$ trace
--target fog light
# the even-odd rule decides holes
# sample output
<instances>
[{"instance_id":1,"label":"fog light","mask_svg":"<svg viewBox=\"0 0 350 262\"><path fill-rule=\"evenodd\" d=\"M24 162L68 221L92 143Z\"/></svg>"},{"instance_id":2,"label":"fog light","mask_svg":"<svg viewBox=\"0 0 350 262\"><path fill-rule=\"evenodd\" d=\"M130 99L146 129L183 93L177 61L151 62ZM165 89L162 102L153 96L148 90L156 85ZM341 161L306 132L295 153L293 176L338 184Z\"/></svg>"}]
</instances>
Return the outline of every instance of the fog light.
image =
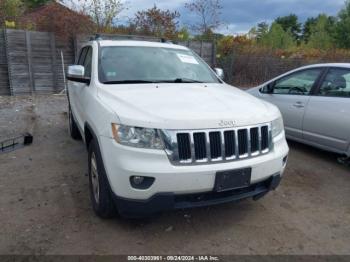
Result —
<instances>
[{"instance_id":1,"label":"fog light","mask_svg":"<svg viewBox=\"0 0 350 262\"><path fill-rule=\"evenodd\" d=\"M144 177L140 176L133 176L132 178L133 182L135 185L139 185L143 183L144 179Z\"/></svg>"},{"instance_id":2,"label":"fog light","mask_svg":"<svg viewBox=\"0 0 350 262\"><path fill-rule=\"evenodd\" d=\"M131 176L130 179L130 183L133 188L140 189L147 189L154 183L155 179L154 177L138 176Z\"/></svg>"}]
</instances>

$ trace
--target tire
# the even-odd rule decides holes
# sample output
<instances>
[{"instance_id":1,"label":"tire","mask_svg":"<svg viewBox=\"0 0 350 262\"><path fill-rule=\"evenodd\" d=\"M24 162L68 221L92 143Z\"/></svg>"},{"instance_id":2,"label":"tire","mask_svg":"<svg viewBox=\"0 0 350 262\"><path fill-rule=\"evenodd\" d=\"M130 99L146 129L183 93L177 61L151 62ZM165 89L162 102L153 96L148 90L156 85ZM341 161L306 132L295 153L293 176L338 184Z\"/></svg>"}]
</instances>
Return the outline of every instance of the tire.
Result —
<instances>
[{"instance_id":1,"label":"tire","mask_svg":"<svg viewBox=\"0 0 350 262\"><path fill-rule=\"evenodd\" d=\"M69 108L68 116L69 124L69 132L71 137L75 140L81 140L81 138L82 138L79 130L73 116L72 111L70 105Z\"/></svg>"},{"instance_id":2,"label":"tire","mask_svg":"<svg viewBox=\"0 0 350 262\"><path fill-rule=\"evenodd\" d=\"M93 209L97 216L104 218L111 218L115 216L117 212L112 198L109 184L99 149L96 141L92 140L89 145L88 158L88 169L89 179L90 197Z\"/></svg>"}]
</instances>

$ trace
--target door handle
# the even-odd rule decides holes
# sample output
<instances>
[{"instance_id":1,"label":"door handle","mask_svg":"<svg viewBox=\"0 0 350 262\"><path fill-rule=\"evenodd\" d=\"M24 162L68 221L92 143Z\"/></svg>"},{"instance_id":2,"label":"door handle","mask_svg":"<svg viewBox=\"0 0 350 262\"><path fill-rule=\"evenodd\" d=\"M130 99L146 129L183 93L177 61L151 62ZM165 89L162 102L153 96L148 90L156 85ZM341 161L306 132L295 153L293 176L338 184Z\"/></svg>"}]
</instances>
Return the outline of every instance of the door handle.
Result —
<instances>
[{"instance_id":1,"label":"door handle","mask_svg":"<svg viewBox=\"0 0 350 262\"><path fill-rule=\"evenodd\" d=\"M294 104L293 105L294 107L299 108L304 108L304 104L300 101L299 101Z\"/></svg>"}]
</instances>

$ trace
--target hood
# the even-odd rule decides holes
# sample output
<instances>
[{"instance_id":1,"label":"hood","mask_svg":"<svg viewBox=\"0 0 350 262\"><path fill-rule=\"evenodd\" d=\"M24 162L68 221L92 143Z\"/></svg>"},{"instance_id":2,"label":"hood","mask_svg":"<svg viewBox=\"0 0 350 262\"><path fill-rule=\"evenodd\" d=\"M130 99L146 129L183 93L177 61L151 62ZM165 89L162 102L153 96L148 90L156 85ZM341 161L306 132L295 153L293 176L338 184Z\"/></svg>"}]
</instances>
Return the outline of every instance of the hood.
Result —
<instances>
[{"instance_id":1,"label":"hood","mask_svg":"<svg viewBox=\"0 0 350 262\"><path fill-rule=\"evenodd\" d=\"M278 117L279 111L275 106L254 97L241 90L225 84L185 84L177 83L165 84L104 85L99 88L98 94L100 99L118 115L121 124L133 126L146 127L164 129L196 129L219 128L237 126L242 126L251 125L268 122Z\"/></svg>"}]
</instances>

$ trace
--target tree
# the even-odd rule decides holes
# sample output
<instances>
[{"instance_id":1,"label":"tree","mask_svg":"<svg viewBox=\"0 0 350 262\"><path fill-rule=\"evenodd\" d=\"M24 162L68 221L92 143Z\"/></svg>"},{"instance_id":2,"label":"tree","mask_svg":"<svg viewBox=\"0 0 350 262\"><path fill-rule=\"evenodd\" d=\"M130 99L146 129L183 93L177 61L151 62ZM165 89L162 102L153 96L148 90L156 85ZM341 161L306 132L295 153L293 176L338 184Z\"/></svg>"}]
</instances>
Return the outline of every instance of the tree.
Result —
<instances>
[{"instance_id":1,"label":"tree","mask_svg":"<svg viewBox=\"0 0 350 262\"><path fill-rule=\"evenodd\" d=\"M350 1L348 0L345 3L345 7L339 12L338 17L338 22L336 23L335 30L335 36L336 42L338 47L343 48L350 48Z\"/></svg>"},{"instance_id":2,"label":"tree","mask_svg":"<svg viewBox=\"0 0 350 262\"><path fill-rule=\"evenodd\" d=\"M279 24L285 32L290 32L295 40L298 40L301 32L301 25L298 21L298 17L294 14L289 14L291 15L276 18L275 21L275 23Z\"/></svg>"},{"instance_id":3,"label":"tree","mask_svg":"<svg viewBox=\"0 0 350 262\"><path fill-rule=\"evenodd\" d=\"M311 34L311 31L313 27L317 24L317 18L311 17L309 19L308 17L303 26L302 35L302 40L306 43L307 43Z\"/></svg>"},{"instance_id":4,"label":"tree","mask_svg":"<svg viewBox=\"0 0 350 262\"><path fill-rule=\"evenodd\" d=\"M24 3L30 8L34 8L45 4L52 1L53 0L24 0Z\"/></svg>"},{"instance_id":5,"label":"tree","mask_svg":"<svg viewBox=\"0 0 350 262\"><path fill-rule=\"evenodd\" d=\"M193 2L187 3L185 4L185 8L192 12L199 17L199 21L196 24L192 25L192 29L197 32L203 35L213 31L218 28L221 23L220 18L222 6L220 4L219 0L193 0Z\"/></svg>"},{"instance_id":6,"label":"tree","mask_svg":"<svg viewBox=\"0 0 350 262\"><path fill-rule=\"evenodd\" d=\"M2 27L6 21L16 22L17 20L23 12L24 10L24 6L22 1L20 0L0 0L0 27Z\"/></svg>"},{"instance_id":7,"label":"tree","mask_svg":"<svg viewBox=\"0 0 350 262\"><path fill-rule=\"evenodd\" d=\"M269 29L269 25L265 22L260 22L262 23L258 23L257 26L252 27L248 33L248 35L247 33L248 38L256 40L257 42L261 41L262 38L268 33Z\"/></svg>"},{"instance_id":8,"label":"tree","mask_svg":"<svg viewBox=\"0 0 350 262\"><path fill-rule=\"evenodd\" d=\"M258 23L257 28L256 35L257 41L259 41L268 33L269 29L269 25L265 22L260 22L262 23Z\"/></svg>"},{"instance_id":9,"label":"tree","mask_svg":"<svg viewBox=\"0 0 350 262\"><path fill-rule=\"evenodd\" d=\"M114 34L133 35L134 35L138 32L136 32L136 27L130 20L129 23L125 24L120 24L116 26L113 27L109 32L109 33Z\"/></svg>"},{"instance_id":10,"label":"tree","mask_svg":"<svg viewBox=\"0 0 350 262\"><path fill-rule=\"evenodd\" d=\"M292 35L289 31L284 31L281 25L275 22L271 25L269 32L263 36L260 42L263 46L269 47L273 49L287 49L292 47L295 46L295 41Z\"/></svg>"},{"instance_id":11,"label":"tree","mask_svg":"<svg viewBox=\"0 0 350 262\"><path fill-rule=\"evenodd\" d=\"M323 14L317 18L316 23L316 24L311 26L310 30L310 34L307 46L313 48L325 50L330 49L333 45L333 39L329 31L329 20L327 15Z\"/></svg>"},{"instance_id":12,"label":"tree","mask_svg":"<svg viewBox=\"0 0 350 262\"><path fill-rule=\"evenodd\" d=\"M319 20L322 20L319 25L323 24L324 29L332 38L333 36L336 22L336 18L332 16L328 16L324 14L320 14L317 18L313 17L308 18L304 24L303 28L302 39L305 43L308 43L311 33L312 35L312 30L316 27L319 22Z\"/></svg>"},{"instance_id":13,"label":"tree","mask_svg":"<svg viewBox=\"0 0 350 262\"><path fill-rule=\"evenodd\" d=\"M232 53L233 48L234 44L234 36L230 35L228 35L223 37L218 41L217 46L217 52L221 55L226 56Z\"/></svg>"},{"instance_id":14,"label":"tree","mask_svg":"<svg viewBox=\"0 0 350 262\"><path fill-rule=\"evenodd\" d=\"M178 31L178 35L177 35L180 40L184 41L188 41L190 39L190 35L189 31L187 27L183 27Z\"/></svg>"},{"instance_id":15,"label":"tree","mask_svg":"<svg viewBox=\"0 0 350 262\"><path fill-rule=\"evenodd\" d=\"M85 14L90 16L95 23L97 28L97 32L102 32L109 31L115 24L118 18L123 11L127 9L127 7L123 1L121 0L70 0L71 4L70 4L76 11L81 12Z\"/></svg>"},{"instance_id":16,"label":"tree","mask_svg":"<svg viewBox=\"0 0 350 262\"><path fill-rule=\"evenodd\" d=\"M47 4L40 8L32 10L24 14L19 20L22 28L27 29L33 30L54 32L56 36L57 36L65 40L78 34L88 33L92 31L94 27L94 24L89 16L76 12L72 10L65 6L53 1L53 2Z\"/></svg>"},{"instance_id":17,"label":"tree","mask_svg":"<svg viewBox=\"0 0 350 262\"><path fill-rule=\"evenodd\" d=\"M178 24L177 19L181 16L177 11L173 12L169 10L162 10L158 8L155 4L154 7L149 9L137 12L134 17L133 22L135 25L137 30L145 34L157 36L157 37L176 38L176 32Z\"/></svg>"},{"instance_id":18,"label":"tree","mask_svg":"<svg viewBox=\"0 0 350 262\"><path fill-rule=\"evenodd\" d=\"M255 40L257 37L257 28L258 27L254 26L248 31L247 35L249 38Z\"/></svg>"},{"instance_id":19,"label":"tree","mask_svg":"<svg viewBox=\"0 0 350 262\"><path fill-rule=\"evenodd\" d=\"M215 38L216 34L210 29L209 29L204 32L200 34L198 34L194 36L194 40L199 41L210 41Z\"/></svg>"}]
</instances>

